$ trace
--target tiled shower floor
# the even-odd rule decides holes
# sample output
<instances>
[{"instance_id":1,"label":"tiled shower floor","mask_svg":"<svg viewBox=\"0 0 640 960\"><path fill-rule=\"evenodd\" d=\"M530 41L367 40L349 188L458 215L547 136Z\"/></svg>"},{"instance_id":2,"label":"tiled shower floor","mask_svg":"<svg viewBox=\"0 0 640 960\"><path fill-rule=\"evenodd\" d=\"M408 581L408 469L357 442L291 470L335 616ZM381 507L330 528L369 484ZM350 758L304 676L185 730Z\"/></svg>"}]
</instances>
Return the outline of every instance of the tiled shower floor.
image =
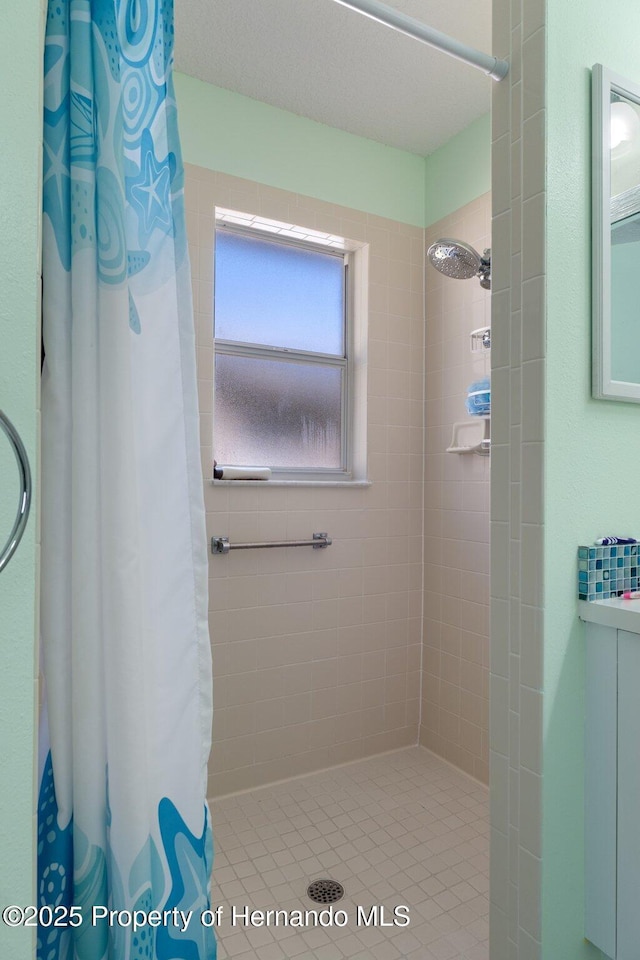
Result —
<instances>
[{"instance_id":1,"label":"tiled shower floor","mask_svg":"<svg viewBox=\"0 0 640 960\"><path fill-rule=\"evenodd\" d=\"M488 960L488 790L421 747L412 747L319 773L213 801L212 814L216 851L213 878L213 905L223 904L222 923L217 927L219 959L314 960L405 960ZM345 888L345 897L333 906L347 912L347 926L253 926L243 920L243 909L288 911L324 909L306 898L307 883L319 877L336 878ZM357 906L365 906L367 915L372 904L384 905L384 920L391 923L395 905L407 905L411 912L409 926L357 926ZM236 909L236 926L230 926L231 907Z\"/></svg>"}]
</instances>

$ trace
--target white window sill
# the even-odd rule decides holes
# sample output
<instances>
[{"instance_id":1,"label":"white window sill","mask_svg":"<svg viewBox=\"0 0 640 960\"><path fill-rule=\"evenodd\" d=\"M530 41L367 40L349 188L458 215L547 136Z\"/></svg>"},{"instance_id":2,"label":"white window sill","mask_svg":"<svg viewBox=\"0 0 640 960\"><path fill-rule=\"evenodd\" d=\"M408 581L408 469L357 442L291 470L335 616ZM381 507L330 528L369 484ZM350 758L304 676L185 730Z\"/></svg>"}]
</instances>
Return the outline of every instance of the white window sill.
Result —
<instances>
[{"instance_id":1,"label":"white window sill","mask_svg":"<svg viewBox=\"0 0 640 960\"><path fill-rule=\"evenodd\" d=\"M210 479L210 483L215 486L240 487L248 486L253 487L297 487L346 488L367 488L371 486L373 482L366 480L335 480L330 481L310 480L280 480L276 479L264 480L236 480Z\"/></svg>"}]
</instances>

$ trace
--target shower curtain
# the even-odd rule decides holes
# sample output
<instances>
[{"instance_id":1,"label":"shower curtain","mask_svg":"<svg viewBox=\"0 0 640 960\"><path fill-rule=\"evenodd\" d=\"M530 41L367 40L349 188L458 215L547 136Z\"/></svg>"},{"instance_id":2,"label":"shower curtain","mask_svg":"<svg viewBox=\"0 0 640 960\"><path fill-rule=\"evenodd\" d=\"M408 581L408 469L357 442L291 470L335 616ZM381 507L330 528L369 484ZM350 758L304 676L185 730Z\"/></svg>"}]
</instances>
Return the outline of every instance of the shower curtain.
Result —
<instances>
[{"instance_id":1,"label":"shower curtain","mask_svg":"<svg viewBox=\"0 0 640 960\"><path fill-rule=\"evenodd\" d=\"M207 620L207 555L199 445L194 333L183 199L183 180L172 79L173 7L171 0L48 0L45 52L43 192L43 301L41 637L46 696L41 740L38 845L38 960L214 960L217 950L208 916L212 842L206 799L206 774L211 732L211 670Z\"/></svg>"}]
</instances>

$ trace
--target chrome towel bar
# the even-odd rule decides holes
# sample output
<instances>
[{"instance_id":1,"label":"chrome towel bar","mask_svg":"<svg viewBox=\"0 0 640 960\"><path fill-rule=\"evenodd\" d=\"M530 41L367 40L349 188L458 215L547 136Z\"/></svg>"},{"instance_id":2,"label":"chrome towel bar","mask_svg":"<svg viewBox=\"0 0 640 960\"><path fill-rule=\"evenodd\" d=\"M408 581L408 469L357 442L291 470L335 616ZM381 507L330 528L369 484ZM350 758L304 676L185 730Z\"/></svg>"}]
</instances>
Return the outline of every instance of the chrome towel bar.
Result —
<instances>
[{"instance_id":1,"label":"chrome towel bar","mask_svg":"<svg viewBox=\"0 0 640 960\"><path fill-rule=\"evenodd\" d=\"M321 549L331 545L332 541L327 533L314 533L312 539L308 540L299 540L264 542L230 543L229 538L225 537L212 537L211 542L211 550L212 554L228 554L230 550L271 548L311 546L315 549Z\"/></svg>"},{"instance_id":2,"label":"chrome towel bar","mask_svg":"<svg viewBox=\"0 0 640 960\"><path fill-rule=\"evenodd\" d=\"M21 488L17 514L9 537L4 547L0 553L0 572L6 567L16 550L24 533L30 510L32 491L31 476L27 452L17 431L7 416L0 409L0 427L4 432L12 445L18 466Z\"/></svg>"}]
</instances>

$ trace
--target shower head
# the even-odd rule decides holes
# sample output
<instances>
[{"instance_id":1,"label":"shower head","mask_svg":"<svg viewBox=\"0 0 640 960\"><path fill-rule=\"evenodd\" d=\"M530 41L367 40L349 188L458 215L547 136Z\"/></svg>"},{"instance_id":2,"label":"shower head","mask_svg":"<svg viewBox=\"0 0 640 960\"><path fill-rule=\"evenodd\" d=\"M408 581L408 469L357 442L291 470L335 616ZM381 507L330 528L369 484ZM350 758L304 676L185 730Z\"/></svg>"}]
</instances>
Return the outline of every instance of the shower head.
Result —
<instances>
[{"instance_id":1,"label":"shower head","mask_svg":"<svg viewBox=\"0 0 640 960\"><path fill-rule=\"evenodd\" d=\"M490 290L490 250L485 250L482 258L472 246L461 241L443 238L431 245L427 252L427 257L430 263L440 272L449 277L457 279L468 279L478 275L482 287Z\"/></svg>"}]
</instances>

